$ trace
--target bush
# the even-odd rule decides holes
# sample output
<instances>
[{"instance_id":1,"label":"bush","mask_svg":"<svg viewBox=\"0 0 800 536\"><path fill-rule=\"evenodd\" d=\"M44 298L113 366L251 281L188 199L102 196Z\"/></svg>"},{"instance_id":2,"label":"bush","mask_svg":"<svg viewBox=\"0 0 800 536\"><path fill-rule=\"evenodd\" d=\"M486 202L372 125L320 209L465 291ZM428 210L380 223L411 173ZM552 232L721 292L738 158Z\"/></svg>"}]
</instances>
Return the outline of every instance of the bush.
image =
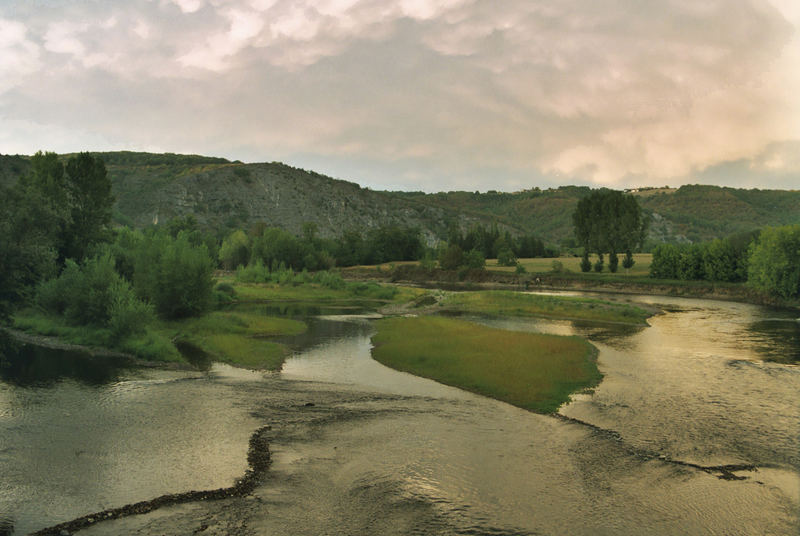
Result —
<instances>
[{"instance_id":1,"label":"bush","mask_svg":"<svg viewBox=\"0 0 800 536\"><path fill-rule=\"evenodd\" d=\"M616 273L618 269L619 260L617 254L615 253L610 253L609 256L609 271L612 273Z\"/></svg>"},{"instance_id":2,"label":"bush","mask_svg":"<svg viewBox=\"0 0 800 536\"><path fill-rule=\"evenodd\" d=\"M138 299L129 284L124 279L114 283L111 292L111 301L109 305L109 317L107 325L110 329L113 338L118 340L131 335L143 333L153 319L153 307Z\"/></svg>"},{"instance_id":3,"label":"bush","mask_svg":"<svg viewBox=\"0 0 800 536\"><path fill-rule=\"evenodd\" d=\"M562 273L564 270L563 264L561 261L557 260L553 260L551 264L552 271L555 273Z\"/></svg>"},{"instance_id":4,"label":"bush","mask_svg":"<svg viewBox=\"0 0 800 536\"><path fill-rule=\"evenodd\" d=\"M757 241L751 245L748 273L749 282L754 286L773 295L788 299L800 297L800 224L781 227L763 229Z\"/></svg>"},{"instance_id":5,"label":"bush","mask_svg":"<svg viewBox=\"0 0 800 536\"><path fill-rule=\"evenodd\" d=\"M257 259L255 263L248 264L247 266L239 266L236 271L236 281L250 283L266 283L271 281L271 274L268 268L264 265L260 259Z\"/></svg>"},{"instance_id":6,"label":"bush","mask_svg":"<svg viewBox=\"0 0 800 536\"><path fill-rule=\"evenodd\" d=\"M524 274L527 272L526 268L520 263L517 263L515 271L516 274Z\"/></svg>"},{"instance_id":7,"label":"bush","mask_svg":"<svg viewBox=\"0 0 800 536\"><path fill-rule=\"evenodd\" d=\"M585 273L590 271L592 267L591 261L589 259L588 254L584 253L584 254L581 261L580 266L581 271Z\"/></svg>"},{"instance_id":8,"label":"bush","mask_svg":"<svg viewBox=\"0 0 800 536\"><path fill-rule=\"evenodd\" d=\"M485 268L485 259L484 255L480 251L476 249L471 249L464 257L463 266L470 270L476 269L481 270Z\"/></svg>"},{"instance_id":9,"label":"bush","mask_svg":"<svg viewBox=\"0 0 800 536\"><path fill-rule=\"evenodd\" d=\"M600 273L598 272L602 272L604 263L603 257L602 253L598 255L598 260L594 263L593 267L595 272Z\"/></svg>"},{"instance_id":10,"label":"bush","mask_svg":"<svg viewBox=\"0 0 800 536\"><path fill-rule=\"evenodd\" d=\"M498 252L497 260L499 265L504 266L516 266L517 260L513 252L510 248L504 248Z\"/></svg>"},{"instance_id":11,"label":"bush","mask_svg":"<svg viewBox=\"0 0 800 536\"><path fill-rule=\"evenodd\" d=\"M626 270L631 268L635 265L635 261L633 258L632 254L629 250L625 255L622 265Z\"/></svg>"},{"instance_id":12,"label":"bush","mask_svg":"<svg viewBox=\"0 0 800 536\"><path fill-rule=\"evenodd\" d=\"M205 245L192 245L185 233L181 233L175 240L164 234L153 235L144 240L136 259L134 277L134 287L138 295L154 305L157 312L164 318L173 319L200 315L209 309L213 301L213 275L214 265Z\"/></svg>"},{"instance_id":13,"label":"bush","mask_svg":"<svg viewBox=\"0 0 800 536\"><path fill-rule=\"evenodd\" d=\"M678 269L680 262L680 250L675 244L660 244L653 249L650 270L650 276L655 278L664 279L678 279Z\"/></svg>"},{"instance_id":14,"label":"bush","mask_svg":"<svg viewBox=\"0 0 800 536\"><path fill-rule=\"evenodd\" d=\"M464 259L464 255L462 249L457 244L451 244L446 249L442 250L439 256L439 265L444 270L455 270L462 266Z\"/></svg>"},{"instance_id":15,"label":"bush","mask_svg":"<svg viewBox=\"0 0 800 536\"><path fill-rule=\"evenodd\" d=\"M136 297L129 283L116 272L114 258L107 253L88 260L81 266L70 260L66 262L65 269L59 277L46 282L39 287L36 298L37 305L50 314L63 316L68 323L75 325L87 325L109 328L113 337L118 339L144 330L153 318L152 308Z\"/></svg>"}]
</instances>

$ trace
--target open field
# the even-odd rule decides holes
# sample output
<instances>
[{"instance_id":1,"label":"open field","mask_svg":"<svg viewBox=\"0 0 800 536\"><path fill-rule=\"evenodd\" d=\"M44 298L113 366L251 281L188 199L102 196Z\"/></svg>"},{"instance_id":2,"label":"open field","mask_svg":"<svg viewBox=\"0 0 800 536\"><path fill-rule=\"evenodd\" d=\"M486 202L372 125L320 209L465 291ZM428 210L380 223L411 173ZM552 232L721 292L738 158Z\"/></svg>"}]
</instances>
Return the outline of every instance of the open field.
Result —
<instances>
[{"instance_id":1,"label":"open field","mask_svg":"<svg viewBox=\"0 0 800 536\"><path fill-rule=\"evenodd\" d=\"M541 413L551 413L568 400L571 393L596 385L602 377L596 366L594 346L579 338L509 331L491 328L455 319L427 316L427 317L382 319L376 323L378 331L373 338L373 357L384 365L507 402L520 407Z\"/></svg>"},{"instance_id":2,"label":"open field","mask_svg":"<svg viewBox=\"0 0 800 536\"><path fill-rule=\"evenodd\" d=\"M578 274L582 274L580 267L581 257L558 257L556 258L540 258L518 259L519 263L530 273L538 273L553 272L554 262L560 262L564 271L574 272ZM649 270L653 255L648 253L633 254L635 263L633 267L627 270L622 267L623 254L619 256L620 261L618 270L615 274L608 271L608 255L604 256L604 271L599 273L588 272L592 275L611 278L622 277L649 277ZM486 263L487 269L501 271L515 271L516 267L505 267L497 265L496 259L489 259ZM595 255L589 258L593 263L598 259Z\"/></svg>"}]
</instances>

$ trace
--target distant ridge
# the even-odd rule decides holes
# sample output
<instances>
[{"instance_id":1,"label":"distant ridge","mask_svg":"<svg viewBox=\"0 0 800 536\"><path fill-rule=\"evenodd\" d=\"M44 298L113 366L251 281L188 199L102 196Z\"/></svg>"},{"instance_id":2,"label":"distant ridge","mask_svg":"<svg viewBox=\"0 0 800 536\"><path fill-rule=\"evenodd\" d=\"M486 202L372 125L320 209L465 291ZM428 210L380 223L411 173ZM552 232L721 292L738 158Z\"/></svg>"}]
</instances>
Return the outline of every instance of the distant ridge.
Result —
<instances>
[{"instance_id":1,"label":"distant ridge","mask_svg":"<svg viewBox=\"0 0 800 536\"><path fill-rule=\"evenodd\" d=\"M572 238L571 215L579 199L590 192L589 187L567 186L543 190L536 187L517 193L491 192L484 193L458 192L437 193L372 191L356 184L275 162L251 164L198 155L160 154L122 151L97 153L106 163L117 200L114 217L118 222L138 227L164 222L177 216L194 215L200 224L220 232L261 222L300 234L304 222L315 222L322 236L336 236L349 229L365 230L385 225L415 226L422 230L429 245L446 238L448 227L453 223L464 229L476 224L489 225L495 223L514 234L535 234L553 245ZM800 223L800 191L745 189L698 185L689 185L674 189L643 188L633 191L651 220L650 240L658 241L702 241L772 225ZM0 184L11 185L30 168L28 156L0 156Z\"/></svg>"}]
</instances>

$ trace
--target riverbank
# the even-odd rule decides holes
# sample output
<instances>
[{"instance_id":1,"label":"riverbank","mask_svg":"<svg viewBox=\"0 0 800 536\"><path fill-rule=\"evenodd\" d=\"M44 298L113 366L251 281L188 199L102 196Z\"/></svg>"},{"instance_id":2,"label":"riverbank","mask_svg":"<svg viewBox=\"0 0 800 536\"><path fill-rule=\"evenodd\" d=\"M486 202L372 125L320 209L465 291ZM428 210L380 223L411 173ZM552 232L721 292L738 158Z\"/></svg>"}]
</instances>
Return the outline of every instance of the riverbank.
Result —
<instances>
[{"instance_id":1,"label":"riverbank","mask_svg":"<svg viewBox=\"0 0 800 536\"><path fill-rule=\"evenodd\" d=\"M482 270L471 270L463 272L424 268L415 262L388 267L353 267L342 270L343 277L352 281L390 282L401 285L414 285L426 288L441 288L449 290L509 290L578 291L620 294L640 294L731 301L791 309L800 311L800 302L783 300L766 294L744 284L700 281L661 280L642 275L617 275L573 272L569 271L556 272L552 271L520 274L492 267Z\"/></svg>"},{"instance_id":2,"label":"riverbank","mask_svg":"<svg viewBox=\"0 0 800 536\"><path fill-rule=\"evenodd\" d=\"M298 335L308 328L304 322L290 317L293 310L365 308L373 310L389 303L398 303L412 299L425 291L375 283L342 283L341 288L330 288L310 282L285 284L236 282L232 276L222 276L219 281L228 285L229 302L199 317L176 320L156 320L139 333L121 338L114 338L108 329L92 326L67 324L63 318L51 316L32 308L18 312L13 318L13 324L7 328L14 338L23 342L55 349L84 352L90 355L124 358L134 364L174 366L181 368L207 368L213 360L244 368L275 371L280 369L291 349L274 338Z\"/></svg>"}]
</instances>

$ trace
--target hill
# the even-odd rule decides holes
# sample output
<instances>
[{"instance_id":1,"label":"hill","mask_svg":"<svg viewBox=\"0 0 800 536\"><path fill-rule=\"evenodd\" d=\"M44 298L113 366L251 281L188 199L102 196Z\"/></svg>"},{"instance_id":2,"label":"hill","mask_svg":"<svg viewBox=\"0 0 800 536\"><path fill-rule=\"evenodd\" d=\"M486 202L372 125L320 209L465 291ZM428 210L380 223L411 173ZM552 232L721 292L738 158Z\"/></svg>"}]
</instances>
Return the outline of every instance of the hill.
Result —
<instances>
[{"instance_id":1,"label":"hill","mask_svg":"<svg viewBox=\"0 0 800 536\"><path fill-rule=\"evenodd\" d=\"M394 224L422 228L429 245L446 236L448 227L454 223L465 229L474 224L488 225L497 222L501 229L517 234L535 234L550 243L569 243L572 236L571 215L580 199L591 191L588 187L568 186L543 190L538 188L513 193L497 192L446 192L438 193L373 191L355 184L279 163L247 164L206 156L126 152L97 153L106 163L116 197L115 218L118 222L138 227L166 221L177 216L194 215L200 224L218 230L221 234L232 228L243 227L259 222L282 227L299 234L305 222L316 222L321 236L335 236L348 229L367 229ZM714 186L689 185L675 188L633 190L650 219L650 239L654 241L701 241L767 226L800 222L800 191L741 189ZM27 156L0 156L0 184L10 185L30 168Z\"/></svg>"}]
</instances>

